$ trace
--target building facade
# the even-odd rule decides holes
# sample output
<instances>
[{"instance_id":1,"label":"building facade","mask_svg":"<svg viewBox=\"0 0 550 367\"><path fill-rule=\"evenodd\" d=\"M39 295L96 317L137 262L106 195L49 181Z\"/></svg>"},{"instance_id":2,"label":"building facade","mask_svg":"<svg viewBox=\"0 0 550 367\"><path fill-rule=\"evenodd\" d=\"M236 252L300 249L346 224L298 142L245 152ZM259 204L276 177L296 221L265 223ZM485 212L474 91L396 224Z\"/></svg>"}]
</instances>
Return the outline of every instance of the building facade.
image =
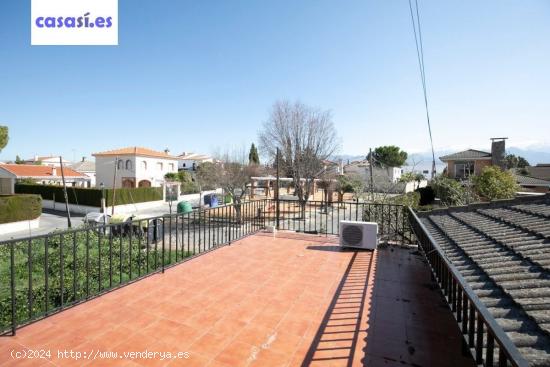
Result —
<instances>
[{"instance_id":1,"label":"building facade","mask_svg":"<svg viewBox=\"0 0 550 367\"><path fill-rule=\"evenodd\" d=\"M27 165L40 165L52 167L60 167L60 160L59 156L33 156L35 157L25 160L23 163ZM62 158L63 165L65 166L70 165L70 162Z\"/></svg>"},{"instance_id":2,"label":"building facade","mask_svg":"<svg viewBox=\"0 0 550 367\"><path fill-rule=\"evenodd\" d=\"M373 169L373 179L375 182L392 183L396 183L400 181L401 175L403 171L401 167L379 167L375 166ZM362 178L366 181L370 180L370 170L371 170L369 161L365 159L366 160L356 161L352 162L343 167L343 173L356 175Z\"/></svg>"},{"instance_id":3,"label":"building facade","mask_svg":"<svg viewBox=\"0 0 550 367\"><path fill-rule=\"evenodd\" d=\"M178 170L178 158L170 155L166 153L140 147L130 147L119 149L92 154L95 158L96 178L96 187L115 188L158 187L163 186L165 182L164 176L168 173L176 173Z\"/></svg>"},{"instance_id":4,"label":"building facade","mask_svg":"<svg viewBox=\"0 0 550 367\"><path fill-rule=\"evenodd\" d=\"M195 153L187 153L185 152L178 156L178 170L195 171L198 166L202 163L207 162L213 162L213 158L209 156Z\"/></svg>"},{"instance_id":5,"label":"building facade","mask_svg":"<svg viewBox=\"0 0 550 367\"><path fill-rule=\"evenodd\" d=\"M81 161L73 164L69 166L71 168L76 171L85 175L90 178L89 185L89 187L95 187L96 181L96 177L95 162L87 160L84 156Z\"/></svg>"},{"instance_id":6,"label":"building facade","mask_svg":"<svg viewBox=\"0 0 550 367\"><path fill-rule=\"evenodd\" d=\"M447 175L451 178L462 180L466 180L472 176L479 175L483 170L485 168L493 165L505 170L505 142L506 138L493 138L492 141L491 152L470 149L440 157L440 160L447 165L446 169Z\"/></svg>"}]
</instances>

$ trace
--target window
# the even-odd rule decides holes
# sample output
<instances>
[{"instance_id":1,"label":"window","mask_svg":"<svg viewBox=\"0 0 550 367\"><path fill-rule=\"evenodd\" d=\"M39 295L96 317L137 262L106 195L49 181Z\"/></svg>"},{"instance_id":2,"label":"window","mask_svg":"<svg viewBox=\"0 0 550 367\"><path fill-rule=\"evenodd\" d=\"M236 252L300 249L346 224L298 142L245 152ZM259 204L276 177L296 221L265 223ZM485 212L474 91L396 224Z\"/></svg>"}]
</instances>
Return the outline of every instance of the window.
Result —
<instances>
[{"instance_id":1,"label":"window","mask_svg":"<svg viewBox=\"0 0 550 367\"><path fill-rule=\"evenodd\" d=\"M182 167L185 168L186 167L186 163L183 163Z\"/></svg>"},{"instance_id":2,"label":"window","mask_svg":"<svg viewBox=\"0 0 550 367\"><path fill-rule=\"evenodd\" d=\"M169 169L170 171L174 171L174 164L172 163L169 164Z\"/></svg>"},{"instance_id":3,"label":"window","mask_svg":"<svg viewBox=\"0 0 550 367\"><path fill-rule=\"evenodd\" d=\"M157 165L157 170L158 170L162 171L163 169L163 164L162 162L158 162Z\"/></svg>"},{"instance_id":4,"label":"window","mask_svg":"<svg viewBox=\"0 0 550 367\"><path fill-rule=\"evenodd\" d=\"M125 163L126 169L127 170L132 170L132 164L131 160L126 160L126 165Z\"/></svg>"},{"instance_id":5,"label":"window","mask_svg":"<svg viewBox=\"0 0 550 367\"><path fill-rule=\"evenodd\" d=\"M143 170L147 170L147 163L146 161L142 161L141 163L141 167Z\"/></svg>"},{"instance_id":6,"label":"window","mask_svg":"<svg viewBox=\"0 0 550 367\"><path fill-rule=\"evenodd\" d=\"M463 179L467 179L469 177L474 174L474 167L475 163L472 161L468 161L466 162L456 162L455 165L455 178Z\"/></svg>"},{"instance_id":7,"label":"window","mask_svg":"<svg viewBox=\"0 0 550 367\"><path fill-rule=\"evenodd\" d=\"M123 160L118 160L117 167L118 170L122 170L123 168L124 163Z\"/></svg>"}]
</instances>

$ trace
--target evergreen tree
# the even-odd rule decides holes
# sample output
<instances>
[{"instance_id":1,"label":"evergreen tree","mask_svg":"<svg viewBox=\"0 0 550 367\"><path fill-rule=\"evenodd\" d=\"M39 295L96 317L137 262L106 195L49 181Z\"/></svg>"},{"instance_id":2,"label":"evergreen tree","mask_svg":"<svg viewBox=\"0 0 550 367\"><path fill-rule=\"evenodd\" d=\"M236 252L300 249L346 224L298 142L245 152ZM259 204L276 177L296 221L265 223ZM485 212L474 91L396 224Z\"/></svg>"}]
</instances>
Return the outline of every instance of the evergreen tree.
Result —
<instances>
[{"instance_id":1,"label":"evergreen tree","mask_svg":"<svg viewBox=\"0 0 550 367\"><path fill-rule=\"evenodd\" d=\"M249 164L252 165L259 165L260 163L258 152L256 147L254 143L252 143L251 146L249 154Z\"/></svg>"},{"instance_id":2,"label":"evergreen tree","mask_svg":"<svg viewBox=\"0 0 550 367\"><path fill-rule=\"evenodd\" d=\"M8 134L8 127L6 126L0 126L0 153L7 144L9 139Z\"/></svg>"},{"instance_id":3,"label":"evergreen tree","mask_svg":"<svg viewBox=\"0 0 550 367\"><path fill-rule=\"evenodd\" d=\"M376 148L373 152L373 165L379 166L400 167L404 165L408 157L407 153L396 146L382 146ZM370 156L367 156L367 159L370 159Z\"/></svg>"}]
</instances>

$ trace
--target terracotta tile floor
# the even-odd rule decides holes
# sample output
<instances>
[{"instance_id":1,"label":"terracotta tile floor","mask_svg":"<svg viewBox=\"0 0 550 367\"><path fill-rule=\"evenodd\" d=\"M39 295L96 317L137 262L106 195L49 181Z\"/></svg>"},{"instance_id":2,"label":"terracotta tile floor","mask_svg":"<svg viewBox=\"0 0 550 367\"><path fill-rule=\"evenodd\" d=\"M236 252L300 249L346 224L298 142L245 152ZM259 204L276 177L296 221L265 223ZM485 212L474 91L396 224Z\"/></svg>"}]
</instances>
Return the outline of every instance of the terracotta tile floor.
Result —
<instances>
[{"instance_id":1,"label":"terracotta tile floor","mask_svg":"<svg viewBox=\"0 0 550 367\"><path fill-rule=\"evenodd\" d=\"M431 283L428 269L414 249L395 247L381 248L374 252L362 251L342 251L335 245L338 239L280 232L276 237L270 234L257 234L167 270L164 274L155 275L18 330L16 337L0 337L0 366L37 366L45 365L74 366L341 366L471 366L471 359L461 356L458 329L442 299ZM51 360L12 360L9 351L51 349ZM162 359L158 356L150 359L124 357L123 352L146 352L189 352L188 358ZM118 353L116 358L77 359L63 358L56 353L64 350L95 355L97 351Z\"/></svg>"}]
</instances>

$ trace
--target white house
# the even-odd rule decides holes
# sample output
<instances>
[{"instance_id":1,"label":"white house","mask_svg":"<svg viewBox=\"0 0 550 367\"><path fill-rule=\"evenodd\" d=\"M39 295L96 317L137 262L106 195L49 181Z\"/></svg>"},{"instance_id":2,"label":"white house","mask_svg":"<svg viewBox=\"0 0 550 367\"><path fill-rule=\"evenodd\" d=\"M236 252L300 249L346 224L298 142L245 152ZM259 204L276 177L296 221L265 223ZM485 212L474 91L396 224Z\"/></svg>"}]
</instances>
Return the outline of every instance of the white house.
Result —
<instances>
[{"instance_id":1,"label":"white house","mask_svg":"<svg viewBox=\"0 0 550 367\"><path fill-rule=\"evenodd\" d=\"M32 165L4 164L0 166L0 194L13 194L16 181L22 179L28 179L43 184L56 184L60 185L62 182L62 174L60 168L40 165ZM87 176L75 171L65 166L63 170L66 184L70 186L86 186L89 179Z\"/></svg>"},{"instance_id":2,"label":"white house","mask_svg":"<svg viewBox=\"0 0 550 367\"><path fill-rule=\"evenodd\" d=\"M81 173L85 175L90 178L89 185L89 187L95 187L96 179L96 175L95 162L87 160L86 157L82 157L82 160L69 166L71 168L77 172Z\"/></svg>"},{"instance_id":3,"label":"white house","mask_svg":"<svg viewBox=\"0 0 550 367\"><path fill-rule=\"evenodd\" d=\"M96 187L101 187L102 183L105 188L122 187L130 188L135 187L161 187L164 183L164 176L168 173L176 173L178 170L178 162L179 158L170 155L166 153L140 147L129 147L92 154L95 158L96 180ZM116 175L116 180L114 186L113 183Z\"/></svg>"},{"instance_id":4,"label":"white house","mask_svg":"<svg viewBox=\"0 0 550 367\"><path fill-rule=\"evenodd\" d=\"M393 183L399 182L402 172L403 171L401 167L376 167L375 165L373 172L373 177L374 181L381 182L383 181ZM356 161L352 162L346 165L343 169L345 174L353 174L357 175L361 177L366 181L370 179L370 166L369 161L365 159L366 160Z\"/></svg>"},{"instance_id":5,"label":"white house","mask_svg":"<svg viewBox=\"0 0 550 367\"><path fill-rule=\"evenodd\" d=\"M209 156L195 153L188 153L184 152L178 156L178 170L196 171L197 166L204 162L213 162L213 158Z\"/></svg>"},{"instance_id":6,"label":"white house","mask_svg":"<svg viewBox=\"0 0 550 367\"><path fill-rule=\"evenodd\" d=\"M24 164L31 165L40 165L54 167L60 167L60 160L59 156L35 156L32 158L28 159L24 161ZM66 166L70 164L70 162L62 158L63 165Z\"/></svg>"}]
</instances>

